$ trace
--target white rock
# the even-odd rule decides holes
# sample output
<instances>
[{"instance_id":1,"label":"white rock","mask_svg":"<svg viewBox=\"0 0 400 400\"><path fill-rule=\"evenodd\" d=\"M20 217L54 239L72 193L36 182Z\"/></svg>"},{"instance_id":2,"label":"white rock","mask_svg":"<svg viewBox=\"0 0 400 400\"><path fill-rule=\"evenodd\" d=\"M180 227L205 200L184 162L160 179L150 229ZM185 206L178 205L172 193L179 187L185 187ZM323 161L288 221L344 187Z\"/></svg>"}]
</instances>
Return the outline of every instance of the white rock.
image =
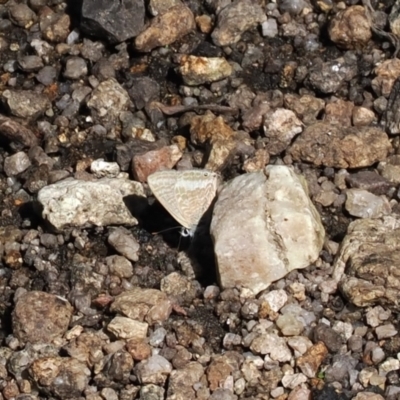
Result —
<instances>
[{"instance_id":1,"label":"white rock","mask_svg":"<svg viewBox=\"0 0 400 400\"><path fill-rule=\"evenodd\" d=\"M269 306L272 311L277 312L285 305L288 299L288 297L285 291L281 289L277 290L273 290L267 293L261 295L259 299L260 301L267 302Z\"/></svg>"},{"instance_id":2,"label":"white rock","mask_svg":"<svg viewBox=\"0 0 400 400\"><path fill-rule=\"evenodd\" d=\"M347 199L345 205L346 210L352 215L357 217L364 218L377 218L390 213L391 211L391 207L389 202L385 196L378 196L366 190L360 189L349 189L346 191Z\"/></svg>"},{"instance_id":3,"label":"white rock","mask_svg":"<svg viewBox=\"0 0 400 400\"><path fill-rule=\"evenodd\" d=\"M108 177L117 177L120 171L120 169L119 165L115 162L107 162L102 159L98 159L98 160L93 161L91 165L91 171L97 178Z\"/></svg>"},{"instance_id":4,"label":"white rock","mask_svg":"<svg viewBox=\"0 0 400 400\"><path fill-rule=\"evenodd\" d=\"M211 226L211 235L213 240L220 282L223 288L239 286L246 287L257 293L267 288L271 283L281 278L294 269L305 268L316 260L323 245L325 233L318 213L308 196L305 180L295 174L291 168L284 166L268 166L265 171L245 174L234 179L223 188L215 205Z\"/></svg>"},{"instance_id":5,"label":"white rock","mask_svg":"<svg viewBox=\"0 0 400 400\"><path fill-rule=\"evenodd\" d=\"M281 381L283 386L287 388L293 389L297 386L301 384L306 382L308 379L305 375L301 373L296 373L298 374L287 375L283 376L283 377Z\"/></svg>"},{"instance_id":6,"label":"white rock","mask_svg":"<svg viewBox=\"0 0 400 400\"><path fill-rule=\"evenodd\" d=\"M103 178L97 181L86 181L71 179L67 179L45 187L40 190L38 194L38 200L43 207L42 217L46 219L58 230L71 226L76 227L117 225L122 224L133 226L137 224L137 220L133 217L123 201L124 197L133 195L144 197L144 193L142 185L138 182L123 179Z\"/></svg>"},{"instance_id":7,"label":"white rock","mask_svg":"<svg viewBox=\"0 0 400 400\"><path fill-rule=\"evenodd\" d=\"M292 356L291 352L286 343L285 339L273 333L267 333L258 336L253 340L250 346L251 350L257 353L264 354L262 355L268 354L272 360L282 362L286 362L291 360Z\"/></svg>"},{"instance_id":8,"label":"white rock","mask_svg":"<svg viewBox=\"0 0 400 400\"><path fill-rule=\"evenodd\" d=\"M172 370L172 366L170 362L162 356L158 355L153 355L148 359L140 362L136 367L136 374L138 378L140 383L145 384L164 384L167 378Z\"/></svg>"}]
</instances>

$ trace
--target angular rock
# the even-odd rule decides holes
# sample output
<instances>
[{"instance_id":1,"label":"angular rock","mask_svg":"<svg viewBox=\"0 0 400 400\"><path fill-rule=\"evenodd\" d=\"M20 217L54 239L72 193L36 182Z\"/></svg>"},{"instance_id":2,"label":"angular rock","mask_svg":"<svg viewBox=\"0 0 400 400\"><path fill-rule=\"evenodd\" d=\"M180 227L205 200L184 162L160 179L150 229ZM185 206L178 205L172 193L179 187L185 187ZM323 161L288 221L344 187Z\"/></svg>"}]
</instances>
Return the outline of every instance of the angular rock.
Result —
<instances>
[{"instance_id":1,"label":"angular rock","mask_svg":"<svg viewBox=\"0 0 400 400\"><path fill-rule=\"evenodd\" d=\"M164 384L172 370L172 366L168 360L163 357L159 355L153 355L148 359L140 362L135 368L136 374L141 384L157 384L161 385Z\"/></svg>"},{"instance_id":2,"label":"angular rock","mask_svg":"<svg viewBox=\"0 0 400 400\"><path fill-rule=\"evenodd\" d=\"M40 17L40 29L45 39L51 42L60 43L66 41L67 38L70 32L70 18L68 14L61 12L57 13L43 13Z\"/></svg>"},{"instance_id":3,"label":"angular rock","mask_svg":"<svg viewBox=\"0 0 400 400\"><path fill-rule=\"evenodd\" d=\"M148 324L143 322L137 321L130 318L123 317L117 316L107 325L107 329L114 334L117 338L124 339L128 339L143 340L147 335L148 328Z\"/></svg>"},{"instance_id":4,"label":"angular rock","mask_svg":"<svg viewBox=\"0 0 400 400\"><path fill-rule=\"evenodd\" d=\"M138 252L140 248L138 243L133 236L129 231L123 228L114 228L108 237L108 243L115 248L115 250L127 258L132 261L138 261Z\"/></svg>"},{"instance_id":5,"label":"angular rock","mask_svg":"<svg viewBox=\"0 0 400 400\"><path fill-rule=\"evenodd\" d=\"M24 294L18 298L12 317L13 328L13 332L16 337L23 342L38 343L50 343L56 339L60 339L67 330L72 315L73 309L69 302L61 297L43 292L33 291Z\"/></svg>"},{"instance_id":6,"label":"angular rock","mask_svg":"<svg viewBox=\"0 0 400 400\"><path fill-rule=\"evenodd\" d=\"M57 398L80 398L80 396L87 386L92 372L86 366L86 365L73 358L51 357L46 357L35 360L29 369L31 376L38 386L47 391Z\"/></svg>"},{"instance_id":7,"label":"angular rock","mask_svg":"<svg viewBox=\"0 0 400 400\"><path fill-rule=\"evenodd\" d=\"M392 215L376 219L364 219L355 221L350 224L346 235L340 247L339 253L334 265L333 278L338 283L343 294L353 303L359 307L364 307L376 305L389 306L399 310L400 283L398 279L400 264L400 216Z\"/></svg>"},{"instance_id":8,"label":"angular rock","mask_svg":"<svg viewBox=\"0 0 400 400\"><path fill-rule=\"evenodd\" d=\"M25 127L19 123L13 120L2 115L0 115L0 136L4 137L11 142L15 142L20 143L26 147L30 147L34 146L38 144L38 139L31 130Z\"/></svg>"},{"instance_id":9,"label":"angular rock","mask_svg":"<svg viewBox=\"0 0 400 400\"><path fill-rule=\"evenodd\" d=\"M117 2L105 0L99 0L94 2L90 0L83 0L82 4L81 19L81 29L89 35L105 39L111 43L120 43L137 36L144 26L145 10L144 0L122 0Z\"/></svg>"},{"instance_id":10,"label":"angular rock","mask_svg":"<svg viewBox=\"0 0 400 400\"><path fill-rule=\"evenodd\" d=\"M345 181L353 188L363 189L368 191L378 196L387 193L391 186L389 181L374 171L360 171L353 174L350 174L345 177Z\"/></svg>"},{"instance_id":11,"label":"angular rock","mask_svg":"<svg viewBox=\"0 0 400 400\"><path fill-rule=\"evenodd\" d=\"M29 90L12 90L8 89L3 91L1 96L4 103L6 103L10 110L11 114L21 118L28 119L36 119L45 113L45 111L51 107L51 103L48 97L44 94Z\"/></svg>"},{"instance_id":12,"label":"angular rock","mask_svg":"<svg viewBox=\"0 0 400 400\"><path fill-rule=\"evenodd\" d=\"M5 172L7 176L14 176L26 170L31 164L30 160L28 156L25 152L19 152L9 157L5 158L4 163L4 172Z\"/></svg>"},{"instance_id":13,"label":"angular rock","mask_svg":"<svg viewBox=\"0 0 400 400\"><path fill-rule=\"evenodd\" d=\"M196 362L191 362L181 369L174 369L170 375L168 387L167 398L171 400L176 399L187 399L194 398L196 393L194 389L194 385L198 382L200 382L202 377L204 374L204 368L200 363Z\"/></svg>"},{"instance_id":14,"label":"angular rock","mask_svg":"<svg viewBox=\"0 0 400 400\"><path fill-rule=\"evenodd\" d=\"M308 196L305 181L286 166L269 166L264 173L260 172L242 175L236 178L223 188L215 205L211 226L211 235L213 240L220 283L223 288L239 286L249 288L256 293L268 287L270 283L283 277L293 269L305 268L317 259L323 243L325 233L319 215Z\"/></svg>"},{"instance_id":15,"label":"angular rock","mask_svg":"<svg viewBox=\"0 0 400 400\"><path fill-rule=\"evenodd\" d=\"M106 122L112 121L118 117L121 112L126 110L129 104L129 96L125 89L113 78L107 80L100 83L92 92L87 102L87 106L91 111L94 118Z\"/></svg>"},{"instance_id":16,"label":"angular rock","mask_svg":"<svg viewBox=\"0 0 400 400\"><path fill-rule=\"evenodd\" d=\"M124 179L103 178L97 181L83 181L71 179L64 180L45 187L40 190L38 194L38 200L43 207L42 216L48 220L55 228L61 230L69 226L97 226L118 225L122 224L133 226L137 224L137 220L131 214L125 204L123 198L129 196L139 196L144 197L143 187L140 183Z\"/></svg>"},{"instance_id":17,"label":"angular rock","mask_svg":"<svg viewBox=\"0 0 400 400\"><path fill-rule=\"evenodd\" d=\"M124 292L117 296L111 306L111 311L120 313L132 319L140 321L146 321L151 325L157 322L161 323L168 318L172 310L172 305L165 293L155 289L148 289L136 288L125 292Z\"/></svg>"},{"instance_id":18,"label":"angular rock","mask_svg":"<svg viewBox=\"0 0 400 400\"><path fill-rule=\"evenodd\" d=\"M181 38L195 29L195 22L193 14L187 6L183 5L179 5L171 8L163 14L154 18L151 22L149 27L147 28L136 37L135 41L135 45L138 51L148 52L157 47L164 46L172 43Z\"/></svg>"},{"instance_id":19,"label":"angular rock","mask_svg":"<svg viewBox=\"0 0 400 400\"><path fill-rule=\"evenodd\" d=\"M400 61L397 57L392 59L386 60L381 63L374 70L376 77L371 81L371 85L373 89L378 96L383 95L381 96L387 97L390 95L393 85L396 80L399 76L400 72Z\"/></svg>"},{"instance_id":20,"label":"angular rock","mask_svg":"<svg viewBox=\"0 0 400 400\"><path fill-rule=\"evenodd\" d=\"M337 168L357 168L369 166L380 160L385 159L391 149L391 144L388 137L384 131L378 128L372 127L343 127L322 122L319 122L306 128L295 140L288 153L297 161L310 162L317 166L322 166Z\"/></svg>"},{"instance_id":21,"label":"angular rock","mask_svg":"<svg viewBox=\"0 0 400 400\"><path fill-rule=\"evenodd\" d=\"M240 40L242 34L246 31L257 26L267 20L264 10L255 2L251 0L238 0L228 5L220 11L216 27L211 36L214 43L218 46L227 46L236 43Z\"/></svg>"},{"instance_id":22,"label":"angular rock","mask_svg":"<svg viewBox=\"0 0 400 400\"><path fill-rule=\"evenodd\" d=\"M357 217L364 218L377 218L391 213L391 207L389 202L385 196L377 196L365 190L361 189L350 189L346 191L347 200L346 200L345 207L349 214Z\"/></svg>"},{"instance_id":23,"label":"angular rock","mask_svg":"<svg viewBox=\"0 0 400 400\"><path fill-rule=\"evenodd\" d=\"M185 84L194 86L218 81L230 76L232 74L233 70L229 63L224 58L216 57L198 57L190 55L184 55L181 60L179 69Z\"/></svg>"}]
</instances>

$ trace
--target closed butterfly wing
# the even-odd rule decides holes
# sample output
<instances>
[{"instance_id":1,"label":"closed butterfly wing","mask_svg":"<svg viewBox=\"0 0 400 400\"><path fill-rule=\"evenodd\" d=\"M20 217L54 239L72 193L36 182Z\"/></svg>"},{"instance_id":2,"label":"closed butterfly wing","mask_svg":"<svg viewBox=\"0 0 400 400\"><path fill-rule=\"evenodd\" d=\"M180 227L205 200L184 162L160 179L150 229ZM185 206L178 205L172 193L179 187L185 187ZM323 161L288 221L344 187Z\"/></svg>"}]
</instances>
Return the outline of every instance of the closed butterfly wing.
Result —
<instances>
[{"instance_id":1,"label":"closed butterfly wing","mask_svg":"<svg viewBox=\"0 0 400 400\"><path fill-rule=\"evenodd\" d=\"M157 199L172 216L184 227L193 233L202 216L209 207L215 196L217 187L217 174L203 170L194 170L180 171L170 170L156 172L148 177L148 183L154 195Z\"/></svg>"}]
</instances>

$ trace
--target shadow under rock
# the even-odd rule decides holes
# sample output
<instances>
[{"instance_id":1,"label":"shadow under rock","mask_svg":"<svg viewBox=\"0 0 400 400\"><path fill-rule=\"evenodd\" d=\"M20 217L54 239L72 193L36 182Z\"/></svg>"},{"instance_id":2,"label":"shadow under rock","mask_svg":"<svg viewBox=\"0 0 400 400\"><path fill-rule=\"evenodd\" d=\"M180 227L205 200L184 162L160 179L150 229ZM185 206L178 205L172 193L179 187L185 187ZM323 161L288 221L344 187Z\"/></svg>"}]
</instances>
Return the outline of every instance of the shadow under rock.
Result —
<instances>
[{"instance_id":1,"label":"shadow under rock","mask_svg":"<svg viewBox=\"0 0 400 400\"><path fill-rule=\"evenodd\" d=\"M196 278L203 284L206 285L216 282L215 262L213 245L209 231L213 207L213 203L200 220L193 237L181 235L181 227L177 221L172 217L158 201L149 204L147 199L140 196L126 196L124 201L131 214L138 220L140 227L153 234L157 234L162 236L164 241L172 248L185 252L195 267Z\"/></svg>"}]
</instances>

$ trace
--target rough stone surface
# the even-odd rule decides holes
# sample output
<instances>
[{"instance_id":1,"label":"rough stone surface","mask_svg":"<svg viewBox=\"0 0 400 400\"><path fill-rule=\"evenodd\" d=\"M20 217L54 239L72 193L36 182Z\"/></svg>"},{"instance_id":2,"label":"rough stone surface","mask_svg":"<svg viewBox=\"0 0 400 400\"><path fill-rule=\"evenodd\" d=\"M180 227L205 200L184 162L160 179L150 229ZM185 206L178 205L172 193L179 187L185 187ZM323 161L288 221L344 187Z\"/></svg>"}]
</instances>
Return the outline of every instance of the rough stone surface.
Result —
<instances>
[{"instance_id":1,"label":"rough stone surface","mask_svg":"<svg viewBox=\"0 0 400 400\"><path fill-rule=\"evenodd\" d=\"M391 149L391 145L385 132L378 128L370 127L346 128L329 124L324 122L320 122L306 128L295 140L289 151L294 160L306 162L310 162L317 166L322 166L337 168L356 168L369 166L386 157Z\"/></svg>"},{"instance_id":2,"label":"rough stone surface","mask_svg":"<svg viewBox=\"0 0 400 400\"><path fill-rule=\"evenodd\" d=\"M12 319L14 335L23 342L38 343L47 343L60 338L67 330L72 315L73 309L68 301L57 296L43 292L36 291L32 291L24 294L18 298Z\"/></svg>"},{"instance_id":3,"label":"rough stone surface","mask_svg":"<svg viewBox=\"0 0 400 400\"><path fill-rule=\"evenodd\" d=\"M324 240L324 232L319 216L309 198L302 180L289 168L281 166L271 166L266 169L267 178L262 172L244 175L235 179L221 191L215 205L211 227L211 234L213 239L220 283L223 287L244 286L258 292L268 287L270 283L284 276L293 269L306 267L316 260Z\"/></svg>"},{"instance_id":4,"label":"rough stone surface","mask_svg":"<svg viewBox=\"0 0 400 400\"><path fill-rule=\"evenodd\" d=\"M57 229L62 229L68 226L99 226L124 224L129 225L136 225L137 221L130 213L123 199L128 196L144 196L142 185L137 182L121 179L104 178L97 181L83 181L71 179L61 181L45 187L38 192L38 200L43 207L42 215Z\"/></svg>"}]
</instances>

